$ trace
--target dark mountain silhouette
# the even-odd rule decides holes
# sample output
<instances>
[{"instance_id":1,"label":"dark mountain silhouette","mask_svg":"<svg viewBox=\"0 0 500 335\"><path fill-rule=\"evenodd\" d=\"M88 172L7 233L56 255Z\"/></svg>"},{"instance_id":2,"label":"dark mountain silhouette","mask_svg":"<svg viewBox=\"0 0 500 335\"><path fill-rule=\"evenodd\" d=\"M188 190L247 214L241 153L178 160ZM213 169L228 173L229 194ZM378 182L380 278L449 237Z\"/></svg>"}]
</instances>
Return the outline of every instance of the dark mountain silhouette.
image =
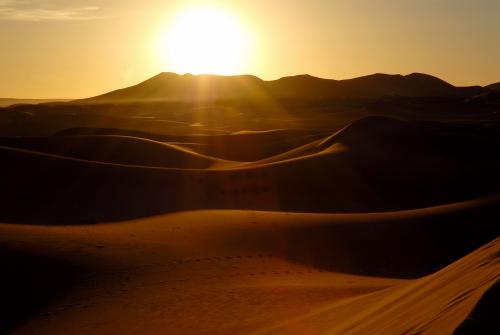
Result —
<instances>
[{"instance_id":1,"label":"dark mountain silhouette","mask_svg":"<svg viewBox=\"0 0 500 335\"><path fill-rule=\"evenodd\" d=\"M92 98L74 101L80 103L125 102L142 101L190 101L273 98L278 99L342 99L365 98L400 97L443 97L474 96L488 90L479 86L467 87L456 87L438 78L420 73L415 73L404 75L375 74L352 79L342 80L323 79L307 75L302 75L287 77L271 81L265 81L252 75L231 76L178 74L172 73L162 73L134 86L114 91Z\"/></svg>"},{"instance_id":2,"label":"dark mountain silhouette","mask_svg":"<svg viewBox=\"0 0 500 335\"><path fill-rule=\"evenodd\" d=\"M491 90L500 91L500 82L496 83L486 86L486 88L490 89Z\"/></svg>"},{"instance_id":3,"label":"dark mountain silhouette","mask_svg":"<svg viewBox=\"0 0 500 335\"><path fill-rule=\"evenodd\" d=\"M14 105L25 104L34 104L45 103L64 102L72 100L70 99L27 99L5 98L0 98L0 107L5 107Z\"/></svg>"},{"instance_id":4,"label":"dark mountain silhouette","mask_svg":"<svg viewBox=\"0 0 500 335\"><path fill-rule=\"evenodd\" d=\"M107 93L93 98L76 101L81 102L124 102L149 100L154 101L179 101L202 100L225 99L236 99L248 97L260 93L265 92L264 81L254 76L249 75L235 76L201 75L194 76L190 74L180 75L173 73L161 73L137 85Z\"/></svg>"}]
</instances>

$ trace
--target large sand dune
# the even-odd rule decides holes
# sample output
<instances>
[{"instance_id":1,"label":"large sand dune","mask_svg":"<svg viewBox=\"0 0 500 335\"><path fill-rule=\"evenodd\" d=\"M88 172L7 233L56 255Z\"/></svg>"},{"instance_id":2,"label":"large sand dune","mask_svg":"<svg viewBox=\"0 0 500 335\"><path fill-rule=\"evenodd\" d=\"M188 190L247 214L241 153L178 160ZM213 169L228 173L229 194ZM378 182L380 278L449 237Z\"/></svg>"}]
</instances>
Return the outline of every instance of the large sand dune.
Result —
<instances>
[{"instance_id":1,"label":"large sand dune","mask_svg":"<svg viewBox=\"0 0 500 335\"><path fill-rule=\"evenodd\" d=\"M461 259L467 253L487 242L487 233L478 239L477 234L481 229L473 217L482 206L498 206L497 200L483 200L447 206L412 211L378 214L302 214L244 211L203 211L187 212L128 222L87 226L59 227L17 225L1 225L0 230L4 273L2 280L3 330L14 329L16 334L157 333L182 334L226 333L317 334L323 333L426 334L450 334L462 323L485 292L496 283L500 274L498 259L499 245L497 240ZM410 280L383 278L388 276L413 277L417 268L423 276L431 268L445 268L427 277ZM482 310L481 318L492 317L496 310L488 306ZM459 224L452 219L473 216ZM494 229L497 219L483 224ZM350 274L362 271L375 275ZM435 231L434 241L426 240ZM442 264L454 262L450 267Z\"/></svg>"}]
</instances>

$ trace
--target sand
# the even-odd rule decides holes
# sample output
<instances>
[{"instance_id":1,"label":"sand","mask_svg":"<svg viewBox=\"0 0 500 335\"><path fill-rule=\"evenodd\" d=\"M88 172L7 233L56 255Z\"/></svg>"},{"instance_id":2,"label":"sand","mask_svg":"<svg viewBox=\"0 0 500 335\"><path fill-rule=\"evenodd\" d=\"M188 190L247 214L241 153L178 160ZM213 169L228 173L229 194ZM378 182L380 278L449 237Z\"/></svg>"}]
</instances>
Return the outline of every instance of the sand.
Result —
<instances>
[{"instance_id":1,"label":"sand","mask_svg":"<svg viewBox=\"0 0 500 335\"><path fill-rule=\"evenodd\" d=\"M120 129L73 129L50 136L0 138L1 173L0 262L3 274L0 278L0 333L29 334L421 334L484 333L493 326L498 304L500 194L498 138L449 123L410 122L382 117L368 117L331 132L290 129L209 134L160 135Z\"/></svg>"},{"instance_id":2,"label":"sand","mask_svg":"<svg viewBox=\"0 0 500 335\"><path fill-rule=\"evenodd\" d=\"M467 317L484 293L497 282L500 272L499 260L500 242L496 240L431 275L416 279L387 278L387 274L395 272L378 267L377 277L333 271L341 263L356 263L356 269L363 269L362 258L369 267L370 259L384 255L370 246L356 245L357 252L342 246L332 246L325 252L316 234L304 234L315 227L325 232L325 227L333 232L340 226L360 226L342 237L357 240L356 230L360 231L371 215L303 214L220 210L186 212L127 222L86 226L56 226L2 225L0 229L2 252L8 263L3 279L3 304L11 306L1 314L9 317L2 329L14 329L14 334L113 334L118 332L126 334L187 334L231 333L336 334L352 333L359 334L451 334ZM479 204L466 204L424 210L381 214L372 221L374 239L390 244L396 236L375 236L388 224L406 225L410 218L449 214L461 210L470 210ZM403 251L394 257L416 262ZM324 259L324 264L313 264L308 256ZM401 267L397 277L407 276L405 268Z\"/></svg>"}]
</instances>

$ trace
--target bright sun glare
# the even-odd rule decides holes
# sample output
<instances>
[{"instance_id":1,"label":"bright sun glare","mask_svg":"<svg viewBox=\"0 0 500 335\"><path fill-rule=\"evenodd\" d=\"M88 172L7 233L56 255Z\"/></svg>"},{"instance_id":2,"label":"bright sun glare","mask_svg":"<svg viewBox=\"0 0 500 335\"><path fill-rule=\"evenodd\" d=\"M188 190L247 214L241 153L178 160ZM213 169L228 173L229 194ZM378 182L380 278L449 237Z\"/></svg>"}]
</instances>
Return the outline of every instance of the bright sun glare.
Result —
<instances>
[{"instance_id":1,"label":"bright sun glare","mask_svg":"<svg viewBox=\"0 0 500 335\"><path fill-rule=\"evenodd\" d=\"M159 43L159 50L163 61L169 70L180 73L205 74L216 74L229 75L244 72L247 66L251 55L252 43L251 35L248 31L235 16L223 10L210 7L196 7L180 12L161 35Z\"/></svg>"}]
</instances>

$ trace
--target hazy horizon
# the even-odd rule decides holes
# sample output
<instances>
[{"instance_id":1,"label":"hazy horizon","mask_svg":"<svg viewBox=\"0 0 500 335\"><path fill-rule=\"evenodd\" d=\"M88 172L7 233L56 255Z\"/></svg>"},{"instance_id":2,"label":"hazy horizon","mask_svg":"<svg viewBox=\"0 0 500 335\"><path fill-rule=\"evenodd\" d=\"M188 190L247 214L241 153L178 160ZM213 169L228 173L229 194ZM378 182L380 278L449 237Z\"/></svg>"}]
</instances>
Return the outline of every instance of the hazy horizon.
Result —
<instances>
[{"instance_id":1,"label":"hazy horizon","mask_svg":"<svg viewBox=\"0 0 500 335\"><path fill-rule=\"evenodd\" d=\"M500 23L494 15L500 11L500 2L484 0L474 2L443 0L439 1L391 0L375 2L366 0L346 1L317 1L313 7L306 1L202 1L151 1L146 5L136 0L98 2L91 0L77 0L69 4L61 0L46 0L34 2L22 2L2 0L0 4L0 37L3 47L0 57L0 70L4 77L0 84L0 97L25 99L84 98L136 84L161 72L189 73L190 66L195 66L193 73L208 68L216 69L208 72L218 74L251 74L268 81L291 75L304 74L331 79L347 79L376 73L405 74L420 72L438 77L456 86L488 85L500 81L500 33ZM209 56L214 58L223 55L217 64L189 62L181 64L162 48L172 40L171 32L181 14L196 6L219 9L241 30L240 34L223 36ZM233 50L230 44L239 42L248 37L248 43ZM212 28L211 33L224 35L226 26ZM200 23L199 32L211 24L210 20ZM245 55L232 56L231 52L241 52ZM234 65L228 65L235 57L239 57ZM180 53L177 49L179 59L187 55Z\"/></svg>"}]
</instances>

